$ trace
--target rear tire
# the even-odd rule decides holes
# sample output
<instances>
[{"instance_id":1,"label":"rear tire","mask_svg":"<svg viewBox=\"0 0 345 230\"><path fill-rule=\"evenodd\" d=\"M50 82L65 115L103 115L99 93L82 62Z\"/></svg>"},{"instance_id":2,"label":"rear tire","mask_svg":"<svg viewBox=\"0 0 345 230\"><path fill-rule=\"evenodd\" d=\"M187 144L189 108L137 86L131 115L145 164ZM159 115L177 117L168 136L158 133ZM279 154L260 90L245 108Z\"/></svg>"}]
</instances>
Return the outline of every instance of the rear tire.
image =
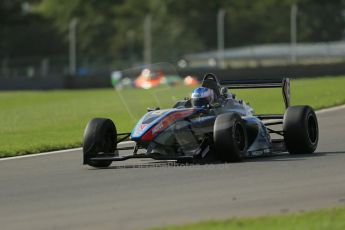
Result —
<instances>
[{"instance_id":1,"label":"rear tire","mask_svg":"<svg viewBox=\"0 0 345 230\"><path fill-rule=\"evenodd\" d=\"M307 106L291 106L286 110L283 123L284 139L287 149L290 154L303 154L312 153L316 150L318 143L319 136L318 121L316 115L314 111L311 107Z\"/></svg>"},{"instance_id":2,"label":"rear tire","mask_svg":"<svg viewBox=\"0 0 345 230\"><path fill-rule=\"evenodd\" d=\"M215 121L214 128L214 137L215 149L216 153L222 161L229 162L240 162L245 155L247 151L248 146L248 142L246 130L244 122L238 113L227 113L226 114L222 114L217 117Z\"/></svg>"},{"instance_id":3,"label":"rear tire","mask_svg":"<svg viewBox=\"0 0 345 230\"><path fill-rule=\"evenodd\" d=\"M117 139L117 133L116 128L112 120L104 118L93 118L87 125L84 132L83 148L84 164L87 164L93 167L99 168L108 167L113 161L94 161L90 160L91 157L95 157L102 156L103 153L114 153L116 149L117 142L116 137Z\"/></svg>"}]
</instances>

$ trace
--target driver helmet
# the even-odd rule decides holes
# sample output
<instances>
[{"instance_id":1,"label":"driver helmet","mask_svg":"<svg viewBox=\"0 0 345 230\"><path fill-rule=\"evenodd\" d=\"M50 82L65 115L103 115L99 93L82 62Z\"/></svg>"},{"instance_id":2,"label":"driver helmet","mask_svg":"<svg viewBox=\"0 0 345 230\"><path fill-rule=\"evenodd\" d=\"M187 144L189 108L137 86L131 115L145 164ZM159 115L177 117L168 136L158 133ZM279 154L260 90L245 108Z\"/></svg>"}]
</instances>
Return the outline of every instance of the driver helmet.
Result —
<instances>
[{"instance_id":1,"label":"driver helmet","mask_svg":"<svg viewBox=\"0 0 345 230\"><path fill-rule=\"evenodd\" d=\"M214 92L212 89L204 87L199 87L194 90L191 97L191 102L194 107L205 107L213 102L215 97Z\"/></svg>"}]
</instances>

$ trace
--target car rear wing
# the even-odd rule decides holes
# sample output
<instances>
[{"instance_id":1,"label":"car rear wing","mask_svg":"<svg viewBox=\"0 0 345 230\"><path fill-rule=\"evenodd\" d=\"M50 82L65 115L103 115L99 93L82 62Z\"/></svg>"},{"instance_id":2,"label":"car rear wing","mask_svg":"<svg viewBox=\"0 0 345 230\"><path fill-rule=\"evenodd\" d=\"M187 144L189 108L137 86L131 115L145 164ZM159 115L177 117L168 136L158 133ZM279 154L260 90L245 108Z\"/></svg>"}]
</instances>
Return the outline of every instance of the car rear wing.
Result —
<instances>
[{"instance_id":1,"label":"car rear wing","mask_svg":"<svg viewBox=\"0 0 345 230\"><path fill-rule=\"evenodd\" d=\"M284 78L279 80L273 79L267 79L247 80L226 80L220 81L220 85L229 89L241 89L260 88L282 88L282 92L285 105L287 109L290 105L290 79L288 78Z\"/></svg>"}]
</instances>

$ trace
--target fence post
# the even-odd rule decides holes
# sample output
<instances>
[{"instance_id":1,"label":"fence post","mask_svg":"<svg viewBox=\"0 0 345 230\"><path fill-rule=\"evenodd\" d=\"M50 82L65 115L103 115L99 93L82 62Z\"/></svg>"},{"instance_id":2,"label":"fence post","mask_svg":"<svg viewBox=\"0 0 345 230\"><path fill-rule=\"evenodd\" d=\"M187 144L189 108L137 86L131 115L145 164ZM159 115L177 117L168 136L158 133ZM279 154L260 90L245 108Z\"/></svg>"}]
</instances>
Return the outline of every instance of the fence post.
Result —
<instances>
[{"instance_id":1,"label":"fence post","mask_svg":"<svg viewBox=\"0 0 345 230\"><path fill-rule=\"evenodd\" d=\"M5 78L9 77L9 72L8 63L8 59L6 58L2 60L1 65L1 75L0 77L4 77Z\"/></svg>"},{"instance_id":2,"label":"fence post","mask_svg":"<svg viewBox=\"0 0 345 230\"><path fill-rule=\"evenodd\" d=\"M145 17L143 26L144 30L144 64L151 64L152 60L152 30L151 26L152 22L152 18L150 14L146 15Z\"/></svg>"},{"instance_id":3,"label":"fence post","mask_svg":"<svg viewBox=\"0 0 345 230\"><path fill-rule=\"evenodd\" d=\"M78 18L74 18L70 21L69 26L69 72L71 75L75 75L76 74L77 64L77 49L76 38L77 40L76 30L78 22Z\"/></svg>"},{"instance_id":4,"label":"fence post","mask_svg":"<svg viewBox=\"0 0 345 230\"><path fill-rule=\"evenodd\" d=\"M218 12L217 17L217 36L218 56L218 64L220 68L225 68L224 58L225 40L224 35L225 37L224 27L225 23L224 22L226 12L224 9L220 9Z\"/></svg>"},{"instance_id":5,"label":"fence post","mask_svg":"<svg viewBox=\"0 0 345 230\"><path fill-rule=\"evenodd\" d=\"M298 9L297 4L293 4L291 7L290 18L290 31L291 49L291 63L295 64L297 60L297 54L296 50L297 42L297 17Z\"/></svg>"},{"instance_id":6,"label":"fence post","mask_svg":"<svg viewBox=\"0 0 345 230\"><path fill-rule=\"evenodd\" d=\"M43 60L42 58L40 71L41 73L41 77L46 77L48 75L49 71L49 58L44 58Z\"/></svg>"}]
</instances>

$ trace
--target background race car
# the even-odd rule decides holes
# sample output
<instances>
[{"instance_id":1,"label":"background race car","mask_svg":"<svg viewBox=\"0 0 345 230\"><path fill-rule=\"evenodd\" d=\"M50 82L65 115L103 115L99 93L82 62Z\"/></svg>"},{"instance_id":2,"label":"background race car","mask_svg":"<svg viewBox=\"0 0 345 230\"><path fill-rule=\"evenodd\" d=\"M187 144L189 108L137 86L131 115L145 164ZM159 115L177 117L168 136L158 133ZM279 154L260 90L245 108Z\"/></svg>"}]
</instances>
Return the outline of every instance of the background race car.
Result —
<instances>
[{"instance_id":1,"label":"background race car","mask_svg":"<svg viewBox=\"0 0 345 230\"><path fill-rule=\"evenodd\" d=\"M195 86L199 84L197 77L188 75L184 77L180 76L177 72L168 70L172 68L166 68L167 64L156 64L158 65L153 65L141 67L123 71L113 71L111 74L111 82L114 88L119 89L134 87L136 88L149 89L156 87L165 85L172 86L184 85L189 86ZM132 73L139 69L142 69L138 75ZM161 69L158 67L164 67Z\"/></svg>"}]
</instances>

